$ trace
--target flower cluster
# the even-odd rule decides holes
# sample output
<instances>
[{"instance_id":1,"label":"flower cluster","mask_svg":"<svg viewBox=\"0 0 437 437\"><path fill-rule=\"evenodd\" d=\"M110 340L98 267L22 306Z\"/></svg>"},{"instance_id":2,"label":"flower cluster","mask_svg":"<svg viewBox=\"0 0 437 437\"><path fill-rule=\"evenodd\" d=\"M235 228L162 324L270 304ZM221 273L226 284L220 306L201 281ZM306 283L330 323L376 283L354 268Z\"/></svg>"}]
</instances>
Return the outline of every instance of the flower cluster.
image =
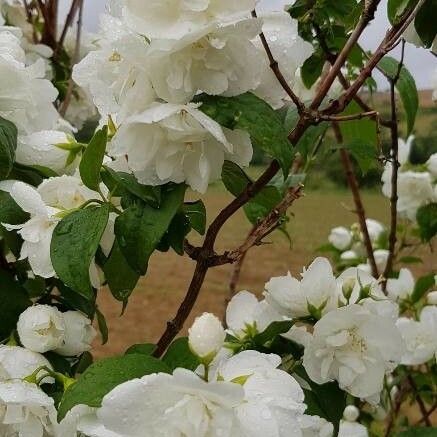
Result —
<instances>
[{"instance_id":1,"label":"flower cluster","mask_svg":"<svg viewBox=\"0 0 437 437\"><path fill-rule=\"evenodd\" d=\"M251 91L270 102L275 108L283 105L286 96L266 61L258 35L262 29L272 44L272 50L281 62L284 73L292 84L298 69L312 52L311 45L303 41L297 34L297 24L284 12L273 13L261 19L251 18L251 12L255 6L255 0L246 0L234 5L229 2L206 1L199 4L174 0L170 4L157 1L125 1L113 2L109 14L103 16L97 50L92 51L75 67L73 77L80 86L92 95L104 124L110 120L115 130L113 139L108 151L118 167L134 174L142 184L160 185L170 182L185 182L196 191L205 192L210 182L219 179L224 160L232 161L241 166L249 165L252 157L252 146L248 134L240 130L225 129L201 112L200 104L191 102L201 92L211 95L236 96Z\"/></svg>"},{"instance_id":2,"label":"flower cluster","mask_svg":"<svg viewBox=\"0 0 437 437\"><path fill-rule=\"evenodd\" d=\"M338 269L341 270L348 267L358 267L362 270L370 272L370 267L364 242L364 238L359 224L355 223L348 228L341 226L333 228L328 237L329 245L322 248L332 252L334 256L334 260ZM366 224L373 250L374 257L379 271L383 272L387 263L388 253L388 234L387 230L383 224L373 219L367 219Z\"/></svg>"},{"instance_id":3,"label":"flower cluster","mask_svg":"<svg viewBox=\"0 0 437 437\"><path fill-rule=\"evenodd\" d=\"M418 209L432 203L437 203L437 154L433 154L424 165L413 165L410 161L410 156L414 138L412 135L406 142L399 138L399 154L398 158L400 165L398 177L398 212L401 216L415 222ZM388 162L385 167L382 179L383 184L382 191L385 196L390 198L392 194L392 179L393 167L391 162Z\"/></svg>"}]
</instances>

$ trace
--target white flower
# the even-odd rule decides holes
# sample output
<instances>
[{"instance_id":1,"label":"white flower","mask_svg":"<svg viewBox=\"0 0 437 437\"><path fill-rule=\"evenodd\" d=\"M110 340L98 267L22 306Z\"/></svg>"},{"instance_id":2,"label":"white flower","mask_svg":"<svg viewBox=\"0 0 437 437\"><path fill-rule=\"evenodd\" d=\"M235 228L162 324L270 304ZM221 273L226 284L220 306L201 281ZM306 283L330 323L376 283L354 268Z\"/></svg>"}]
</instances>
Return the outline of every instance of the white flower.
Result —
<instances>
[{"instance_id":1,"label":"white flower","mask_svg":"<svg viewBox=\"0 0 437 437\"><path fill-rule=\"evenodd\" d=\"M339 431L338 437L368 437L368 433L367 429L364 425L355 422L341 421Z\"/></svg>"},{"instance_id":2,"label":"white flower","mask_svg":"<svg viewBox=\"0 0 437 437\"><path fill-rule=\"evenodd\" d=\"M329 261L325 258L316 258L310 266L303 271L301 282L289 275L284 277L272 278L265 286L265 295L267 301L285 316L294 318L312 315L315 317L319 317L337 307L338 289L336 281Z\"/></svg>"},{"instance_id":3,"label":"white flower","mask_svg":"<svg viewBox=\"0 0 437 437\"><path fill-rule=\"evenodd\" d=\"M3 436L38 437L55 435L57 427L56 416L56 412L53 399L47 395L36 385L17 380L6 382L0 382L0 430Z\"/></svg>"},{"instance_id":4,"label":"white flower","mask_svg":"<svg viewBox=\"0 0 437 437\"><path fill-rule=\"evenodd\" d=\"M19 163L32 166L39 166L48 168L58 173L66 172L67 168L71 171L78 163L77 159L72 163L67 163L71 152L76 152L78 157L81 148L72 137L61 131L42 131L33 133L29 135L19 137L16 154L16 159Z\"/></svg>"},{"instance_id":5,"label":"white flower","mask_svg":"<svg viewBox=\"0 0 437 437\"><path fill-rule=\"evenodd\" d=\"M244 389L244 402L235 407L235 413L242 431L241 436L248 437L262 437L267 436L288 437L293 429L300 430L305 408L303 390L292 376L277 368L281 362L281 358L276 355L268 355L253 351L244 351L222 363L217 374L226 381L240 381Z\"/></svg>"},{"instance_id":6,"label":"white flower","mask_svg":"<svg viewBox=\"0 0 437 437\"><path fill-rule=\"evenodd\" d=\"M94 103L105 121L108 115L117 115L117 122L121 122L125 117L143 109L154 100L155 96L146 72L148 44L144 38L129 31L121 21L108 15L104 15L101 19L102 34L98 42L99 48L89 53L80 63L76 64L73 70L73 80L92 96Z\"/></svg>"},{"instance_id":7,"label":"white flower","mask_svg":"<svg viewBox=\"0 0 437 437\"><path fill-rule=\"evenodd\" d=\"M309 376L314 382L321 384L334 380L338 381L340 388L357 397L376 400L383 387L383 381L385 373L393 370L399 362L403 351L403 344L400 334L392 320L376 314L359 305L354 304L329 312L314 326L313 340L305 349L303 364Z\"/></svg>"},{"instance_id":8,"label":"white flower","mask_svg":"<svg viewBox=\"0 0 437 437\"><path fill-rule=\"evenodd\" d=\"M234 432L236 421L234 415L233 408L241 403L244 397L243 389L240 385L229 382L205 382L194 373L185 369L176 369L173 375L163 374L153 374L121 384L105 396L94 420L90 416L86 421L79 420L78 429L87 435L98 437L118 436L143 437L146 429L149 435L156 437L166 437L170 436L179 437L188 436L197 437L218 436L220 431L223 437L237 437L241 435Z\"/></svg>"},{"instance_id":9,"label":"white flower","mask_svg":"<svg viewBox=\"0 0 437 437\"><path fill-rule=\"evenodd\" d=\"M374 256L375 262L379 272L384 272L386 268L388 260L390 253L388 250L384 249L379 249L374 251Z\"/></svg>"},{"instance_id":10,"label":"white flower","mask_svg":"<svg viewBox=\"0 0 437 437\"><path fill-rule=\"evenodd\" d=\"M366 219L366 223L370 238L372 242L373 243L377 243L382 234L386 231L385 227L381 223L373 219Z\"/></svg>"},{"instance_id":11,"label":"white flower","mask_svg":"<svg viewBox=\"0 0 437 437\"><path fill-rule=\"evenodd\" d=\"M383 291L377 280L373 277L368 269L364 269L357 267L352 267L345 270L337 279L338 286L343 292L342 301L345 297L344 303L356 303L361 298L369 297L377 299L385 298ZM343 295L346 290L348 296Z\"/></svg>"},{"instance_id":12,"label":"white flower","mask_svg":"<svg viewBox=\"0 0 437 437\"><path fill-rule=\"evenodd\" d=\"M327 240L337 249L343 251L349 248L352 242L352 234L347 228L343 227L337 227L332 229L330 234Z\"/></svg>"},{"instance_id":13,"label":"white flower","mask_svg":"<svg viewBox=\"0 0 437 437\"><path fill-rule=\"evenodd\" d=\"M351 263L357 262L360 258L360 256L353 250L347 250L340 255L340 259L347 262L353 262Z\"/></svg>"},{"instance_id":14,"label":"white flower","mask_svg":"<svg viewBox=\"0 0 437 437\"><path fill-rule=\"evenodd\" d=\"M356 422L359 417L360 413L359 409L356 406L352 405L347 405L343 413L343 419L349 422Z\"/></svg>"},{"instance_id":15,"label":"white flower","mask_svg":"<svg viewBox=\"0 0 437 437\"><path fill-rule=\"evenodd\" d=\"M274 12L260 16L263 22L262 30L265 36L274 57L278 62L281 72L292 89L295 84L297 71L303 64L308 57L312 54L313 50L312 46L301 38L298 33L298 22L292 19L290 15L286 11ZM263 69L260 84L256 87L254 93L269 103L273 108L277 109L283 106L285 100L290 100L290 98L278 81L270 66L263 46L260 39L258 38L254 41L259 50L259 54L255 57L257 62L262 61Z\"/></svg>"},{"instance_id":16,"label":"white flower","mask_svg":"<svg viewBox=\"0 0 437 437\"><path fill-rule=\"evenodd\" d=\"M17 330L20 340L24 347L35 352L44 353L56 349L61 346L65 335L65 322L62 314L56 307L45 305L35 305L25 310L20 316L17 325Z\"/></svg>"},{"instance_id":17,"label":"white flower","mask_svg":"<svg viewBox=\"0 0 437 437\"><path fill-rule=\"evenodd\" d=\"M234 21L239 18L249 16L251 11L255 8L256 0L242 0L238 2L231 0L197 0L193 1L179 0L171 0L164 2L160 0L123 0L122 14L128 25L137 32L150 38L173 39L179 39L188 34L196 31L212 22L218 21L222 24Z\"/></svg>"},{"instance_id":18,"label":"white flower","mask_svg":"<svg viewBox=\"0 0 437 437\"><path fill-rule=\"evenodd\" d=\"M193 324L189 330L189 344L190 348L199 358L208 360L213 358L223 346L226 335L225 331L219 319L211 313L205 313L201 316L196 318Z\"/></svg>"},{"instance_id":19,"label":"white flower","mask_svg":"<svg viewBox=\"0 0 437 437\"><path fill-rule=\"evenodd\" d=\"M432 155L431 155L426 164L429 172L430 172L433 177L433 178L437 179L437 153L436 153Z\"/></svg>"},{"instance_id":20,"label":"white flower","mask_svg":"<svg viewBox=\"0 0 437 437\"><path fill-rule=\"evenodd\" d=\"M427 306L422 309L420 316L420 320L416 321L403 317L398 319L397 326L401 333L406 345L406 350L402 357L401 363L405 365L420 365L434 358L437 353L437 339L436 335L437 329L437 307L433 306Z\"/></svg>"},{"instance_id":21,"label":"white flower","mask_svg":"<svg viewBox=\"0 0 437 437\"><path fill-rule=\"evenodd\" d=\"M141 183L152 185L161 185L171 181L177 183L186 182L194 190L202 193L206 191L209 183L220 178L224 159L232 161L242 166L248 165L252 157L252 148L249 135L243 131L225 129L203 113L194 104L180 105L155 103L142 113L129 118L118 130L109 148L109 153L115 157L127 157L128 165L130 169Z\"/></svg>"},{"instance_id":22,"label":"white flower","mask_svg":"<svg viewBox=\"0 0 437 437\"><path fill-rule=\"evenodd\" d=\"M259 59L259 51L250 40L260 33L260 25L257 19L249 19L223 27L212 24L196 32L189 34L178 40L161 39L152 41L148 53L148 70L153 87L160 98L173 103L187 103L200 91L213 95L235 96L256 88L260 80L262 64Z\"/></svg>"},{"instance_id":23,"label":"white flower","mask_svg":"<svg viewBox=\"0 0 437 437\"><path fill-rule=\"evenodd\" d=\"M91 344L97 334L91 323L91 320L86 316L80 312L76 311L68 311L62 314L65 324L64 337L60 347L55 348L55 352L61 355L70 357L79 355L91 349Z\"/></svg>"},{"instance_id":24,"label":"white flower","mask_svg":"<svg viewBox=\"0 0 437 437\"><path fill-rule=\"evenodd\" d=\"M37 370L42 367L46 367L52 370L52 367L48 360L43 355L18 346L8 346L0 345L0 380L23 379L33 374ZM52 383L55 381L52 378L48 377L43 380L44 383ZM43 370L36 375L37 377L44 375L45 371Z\"/></svg>"},{"instance_id":25,"label":"white flower","mask_svg":"<svg viewBox=\"0 0 437 437\"><path fill-rule=\"evenodd\" d=\"M279 313L264 300L259 302L255 295L247 291L241 291L232 298L227 307L226 312L226 323L232 335L240 338L251 333L259 333L264 331L269 325L275 321L280 321L284 319Z\"/></svg>"},{"instance_id":26,"label":"white flower","mask_svg":"<svg viewBox=\"0 0 437 437\"><path fill-rule=\"evenodd\" d=\"M430 305L437 305L437 291L432 291L427 294L427 304Z\"/></svg>"},{"instance_id":27,"label":"white flower","mask_svg":"<svg viewBox=\"0 0 437 437\"><path fill-rule=\"evenodd\" d=\"M414 290L415 284L415 280L413 275L410 270L406 268L402 268L397 279L392 278L387 280L387 289L388 295L391 299L395 301L400 300L404 300L410 297Z\"/></svg>"},{"instance_id":28,"label":"white flower","mask_svg":"<svg viewBox=\"0 0 437 437\"><path fill-rule=\"evenodd\" d=\"M302 437L332 437L334 432L334 428L332 424L323 418L316 416L304 415L301 422L302 430Z\"/></svg>"}]
</instances>

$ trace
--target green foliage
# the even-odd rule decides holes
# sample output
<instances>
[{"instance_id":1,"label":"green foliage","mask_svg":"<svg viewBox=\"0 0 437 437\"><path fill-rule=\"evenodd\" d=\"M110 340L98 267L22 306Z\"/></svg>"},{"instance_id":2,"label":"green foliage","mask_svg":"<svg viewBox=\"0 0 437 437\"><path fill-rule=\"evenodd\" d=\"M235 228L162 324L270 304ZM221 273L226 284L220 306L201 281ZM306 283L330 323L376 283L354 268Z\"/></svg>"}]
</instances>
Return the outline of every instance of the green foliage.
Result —
<instances>
[{"instance_id":1,"label":"green foliage","mask_svg":"<svg viewBox=\"0 0 437 437\"><path fill-rule=\"evenodd\" d=\"M183 203L186 188L185 185L179 185L169 184L162 189L162 198L160 208L154 208L142 202L135 202L130 206L116 219L115 228L115 232L121 251L134 272L140 275L146 274L149 258L155 250L168 229L173 219Z\"/></svg>"},{"instance_id":2,"label":"green foliage","mask_svg":"<svg viewBox=\"0 0 437 437\"><path fill-rule=\"evenodd\" d=\"M146 375L159 372L168 373L170 371L166 364L152 357L141 354L129 354L120 357L105 359L92 364L82 375L77 382L72 385L65 391L58 409L58 419L62 420L65 416L74 406L82 404L92 407L100 407L104 396L117 386L125 382L136 378L140 378Z\"/></svg>"},{"instance_id":3,"label":"green foliage","mask_svg":"<svg viewBox=\"0 0 437 437\"><path fill-rule=\"evenodd\" d=\"M80 210L75 211L66 216L55 228L51 244L51 258L53 266L59 278L70 288L88 299L93 299L94 295L90 281L89 270L92 261L96 254L99 244L108 221L109 213L109 205L104 205L100 207L90 207Z\"/></svg>"},{"instance_id":4,"label":"green foliage","mask_svg":"<svg viewBox=\"0 0 437 437\"><path fill-rule=\"evenodd\" d=\"M426 293L428 291L435 285L435 275L436 274L432 273L430 274L422 277L417 280L415 286L414 290L411 296L411 301L414 303L418 302Z\"/></svg>"},{"instance_id":5,"label":"green foliage","mask_svg":"<svg viewBox=\"0 0 437 437\"><path fill-rule=\"evenodd\" d=\"M227 97L202 95L197 98L198 102L202 102L201 110L220 124L232 130L237 129L245 130L249 133L254 144L261 148L264 152L279 162L283 171L284 175L288 174L293 158L294 152L288 138L288 133L284 127L280 116L265 102L251 93L247 93L234 97Z\"/></svg>"},{"instance_id":6,"label":"green foliage","mask_svg":"<svg viewBox=\"0 0 437 437\"><path fill-rule=\"evenodd\" d=\"M22 287L20 283L15 280L11 274L3 270L0 270L0 313L2 319L0 325L0 341L8 338L12 331L16 326L19 316L31 303L27 295L26 290Z\"/></svg>"},{"instance_id":7,"label":"green foliage","mask_svg":"<svg viewBox=\"0 0 437 437\"><path fill-rule=\"evenodd\" d=\"M101 334L102 340L102 345L104 345L108 342L109 336L109 331L105 316L104 315L96 306L96 310L95 312L97 320L98 327Z\"/></svg>"},{"instance_id":8,"label":"green foliage","mask_svg":"<svg viewBox=\"0 0 437 437\"><path fill-rule=\"evenodd\" d=\"M107 261L103 266L103 270L110 290L114 298L124 303L126 303L131 294L138 282L140 276L131 268L121 250L117 241L115 241L114 245Z\"/></svg>"},{"instance_id":9,"label":"green foliage","mask_svg":"<svg viewBox=\"0 0 437 437\"><path fill-rule=\"evenodd\" d=\"M426 48L430 48L432 46L437 34L436 18L437 16L437 0L427 0L418 12L418 13L415 19L415 28Z\"/></svg>"},{"instance_id":10,"label":"green foliage","mask_svg":"<svg viewBox=\"0 0 437 437\"><path fill-rule=\"evenodd\" d=\"M169 347L162 359L173 372L177 368L185 368L193 371L198 367L200 363L198 358L192 353L189 347L188 338L184 337L175 340Z\"/></svg>"},{"instance_id":11,"label":"green foliage","mask_svg":"<svg viewBox=\"0 0 437 437\"><path fill-rule=\"evenodd\" d=\"M384 73L388 77L393 81L397 76L400 70L399 78L396 84L396 87L402 100L407 119L407 137L413 130L419 106L419 98L415 80L409 71L408 71L404 65L399 71L400 66L398 61L391 57L386 56L379 62L378 66Z\"/></svg>"},{"instance_id":12,"label":"green foliage","mask_svg":"<svg viewBox=\"0 0 437 437\"><path fill-rule=\"evenodd\" d=\"M156 348L156 344L147 343L145 344L137 344L133 345L126 350L125 354L137 354L152 355Z\"/></svg>"},{"instance_id":13,"label":"green foliage","mask_svg":"<svg viewBox=\"0 0 437 437\"><path fill-rule=\"evenodd\" d=\"M10 195L9 193L0 190L0 223L4 223L14 225L25 223L30 217L28 213L24 212L17 204Z\"/></svg>"},{"instance_id":14,"label":"green foliage","mask_svg":"<svg viewBox=\"0 0 437 437\"><path fill-rule=\"evenodd\" d=\"M314 85L321 75L324 65L326 61L326 57L321 50L317 50L305 61L301 69L301 77L303 82L305 86L309 89Z\"/></svg>"},{"instance_id":15,"label":"green foliage","mask_svg":"<svg viewBox=\"0 0 437 437\"><path fill-rule=\"evenodd\" d=\"M84 153L83 154L80 164L80 175L83 182L88 188L95 191L99 191L99 185L101 181L100 171L103 163L108 137L108 129L106 126L102 129L97 131L91 140Z\"/></svg>"},{"instance_id":16,"label":"green foliage","mask_svg":"<svg viewBox=\"0 0 437 437\"><path fill-rule=\"evenodd\" d=\"M1 117L0 118L0 180L7 179L12 171L15 160L15 153L17 145L17 129L13 123Z\"/></svg>"},{"instance_id":17,"label":"green foliage","mask_svg":"<svg viewBox=\"0 0 437 437\"><path fill-rule=\"evenodd\" d=\"M277 321L273 322L262 332L254 336L253 340L255 344L259 346L263 346L267 343L273 340L278 336L282 334L286 333L291 329L294 324L294 322L290 320L284 321Z\"/></svg>"},{"instance_id":18,"label":"green foliage","mask_svg":"<svg viewBox=\"0 0 437 437\"><path fill-rule=\"evenodd\" d=\"M182 209L184 213L188 217L190 224L191 228L193 229L201 235L204 235L206 231L206 223L207 217L206 212L206 208L204 203L200 200L193 202L187 202L183 205Z\"/></svg>"},{"instance_id":19,"label":"green foliage","mask_svg":"<svg viewBox=\"0 0 437 437\"><path fill-rule=\"evenodd\" d=\"M403 431L395 436L398 437L435 437L437 434L437 427L428 428L422 427L415 427L413 428L408 428L407 430Z\"/></svg>"},{"instance_id":20,"label":"green foliage","mask_svg":"<svg viewBox=\"0 0 437 437\"><path fill-rule=\"evenodd\" d=\"M421 237L424 242L429 242L433 237L437 235L437 203L433 203L422 207L418 209L416 218L418 223Z\"/></svg>"},{"instance_id":21,"label":"green foliage","mask_svg":"<svg viewBox=\"0 0 437 437\"><path fill-rule=\"evenodd\" d=\"M408 7L410 7L414 6L415 1L413 0L388 0L387 7L387 13L390 23L394 24L397 23L398 18L405 12Z\"/></svg>"}]
</instances>

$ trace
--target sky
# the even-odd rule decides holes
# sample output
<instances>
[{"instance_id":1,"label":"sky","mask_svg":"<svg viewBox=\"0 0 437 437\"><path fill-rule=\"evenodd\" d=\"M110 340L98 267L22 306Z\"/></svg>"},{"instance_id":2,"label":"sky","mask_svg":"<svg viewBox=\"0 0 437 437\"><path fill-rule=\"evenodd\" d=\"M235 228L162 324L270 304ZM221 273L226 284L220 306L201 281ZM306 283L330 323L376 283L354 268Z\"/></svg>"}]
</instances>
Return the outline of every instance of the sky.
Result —
<instances>
[{"instance_id":1,"label":"sky","mask_svg":"<svg viewBox=\"0 0 437 437\"><path fill-rule=\"evenodd\" d=\"M411 72L415 78L419 88L423 89L431 87L431 82L433 73L437 68L437 58L424 49L419 49L407 43L405 61L406 66ZM375 49L383 37L389 25L386 15L386 6L387 0L383 0L380 6L376 17L363 36L360 42L365 49L370 50ZM85 28L90 31L96 31L98 28L99 14L103 12L105 8L106 0L85 0L85 9L84 18ZM260 0L259 6L259 10L276 10L280 9L285 5L293 2L290 0ZM72 0L61 0L61 10L64 14ZM375 77L379 84L380 88L384 89L387 86L381 77ZM399 58L399 50L391 53Z\"/></svg>"}]
</instances>

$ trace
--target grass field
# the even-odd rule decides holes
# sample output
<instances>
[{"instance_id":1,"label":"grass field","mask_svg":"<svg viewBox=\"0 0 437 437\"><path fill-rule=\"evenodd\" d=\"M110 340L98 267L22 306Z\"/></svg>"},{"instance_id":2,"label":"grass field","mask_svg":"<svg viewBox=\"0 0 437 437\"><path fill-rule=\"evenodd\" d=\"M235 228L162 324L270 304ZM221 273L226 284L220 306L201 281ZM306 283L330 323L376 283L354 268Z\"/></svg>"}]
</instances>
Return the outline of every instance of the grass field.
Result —
<instances>
[{"instance_id":1,"label":"grass field","mask_svg":"<svg viewBox=\"0 0 437 437\"><path fill-rule=\"evenodd\" d=\"M293 206L289 229L292 239L292 246L279 232L271 238L272 244L255 248L249 253L241 277L240 289L247 289L260 294L263 290L263 285L272 276L286 274L287 270L297 275L316 255L316 249L325 242L331 228L337 225L348 225L355 221L352 198L349 192L337 190L309 192ZM164 328L167 320L172 317L185 293L193 271L194 263L186 257L179 257L173 253L153 255L147 276L140 281L138 289L133 293L124 317L120 317L121 305L113 299L105 289L100 295L100 308L106 316L110 330L110 338L108 344L104 346L96 345L96 356L105 356L124 352L127 347L136 343L156 341ZM192 316L207 310L222 315L227 294L231 266L210 269ZM250 225L242 213L238 213L224 228L217 246L218 251L236 248L250 230ZM362 195L369 216L388 224L388 201L376 192L366 192ZM217 186L212 188L204 199L207 208L209 220L213 219L222 207L232 199L221 187ZM437 265L437 257L428 252L423 266L414 267L415 272L428 271ZM199 243L200 239L194 235L189 238L195 243Z\"/></svg>"}]
</instances>

